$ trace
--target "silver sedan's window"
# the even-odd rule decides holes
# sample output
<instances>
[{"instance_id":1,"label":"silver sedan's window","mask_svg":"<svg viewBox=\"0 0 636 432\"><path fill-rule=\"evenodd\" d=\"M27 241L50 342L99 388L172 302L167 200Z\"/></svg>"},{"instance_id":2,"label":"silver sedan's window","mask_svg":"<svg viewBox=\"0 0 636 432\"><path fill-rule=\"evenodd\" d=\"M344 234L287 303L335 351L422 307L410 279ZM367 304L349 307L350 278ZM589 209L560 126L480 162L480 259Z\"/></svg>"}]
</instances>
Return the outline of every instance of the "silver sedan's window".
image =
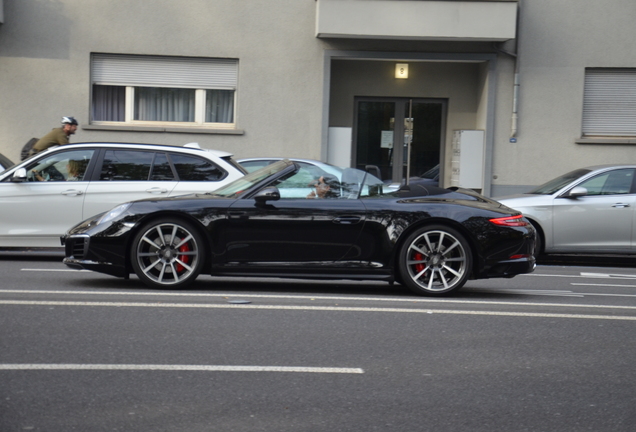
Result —
<instances>
[{"instance_id":1,"label":"silver sedan's window","mask_svg":"<svg viewBox=\"0 0 636 432\"><path fill-rule=\"evenodd\" d=\"M577 185L587 189L587 195L608 195L627 194L631 192L634 176L634 169L620 169L603 173L593 177Z\"/></svg>"}]
</instances>

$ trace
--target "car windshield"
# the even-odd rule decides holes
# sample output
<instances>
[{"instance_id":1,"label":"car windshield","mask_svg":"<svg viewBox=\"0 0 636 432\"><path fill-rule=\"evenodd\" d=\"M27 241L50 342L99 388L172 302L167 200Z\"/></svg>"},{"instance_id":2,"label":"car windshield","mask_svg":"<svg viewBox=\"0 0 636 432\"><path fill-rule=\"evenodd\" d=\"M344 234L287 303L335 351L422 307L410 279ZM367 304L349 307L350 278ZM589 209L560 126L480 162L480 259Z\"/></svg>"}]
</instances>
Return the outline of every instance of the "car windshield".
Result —
<instances>
[{"instance_id":1,"label":"car windshield","mask_svg":"<svg viewBox=\"0 0 636 432\"><path fill-rule=\"evenodd\" d=\"M288 160L282 160L266 166L256 171L254 171L210 193L211 195L225 197L237 197L242 192L261 182L268 177L288 167L293 163Z\"/></svg>"},{"instance_id":2,"label":"car windshield","mask_svg":"<svg viewBox=\"0 0 636 432\"><path fill-rule=\"evenodd\" d=\"M592 171L588 169L578 169L560 176L540 186L529 192L529 194L550 195L558 191L570 183L587 174Z\"/></svg>"},{"instance_id":3,"label":"car windshield","mask_svg":"<svg viewBox=\"0 0 636 432\"><path fill-rule=\"evenodd\" d=\"M430 179L435 179L435 180L439 178L439 172L440 166L439 164L425 172L419 175L421 176L418 177Z\"/></svg>"}]
</instances>

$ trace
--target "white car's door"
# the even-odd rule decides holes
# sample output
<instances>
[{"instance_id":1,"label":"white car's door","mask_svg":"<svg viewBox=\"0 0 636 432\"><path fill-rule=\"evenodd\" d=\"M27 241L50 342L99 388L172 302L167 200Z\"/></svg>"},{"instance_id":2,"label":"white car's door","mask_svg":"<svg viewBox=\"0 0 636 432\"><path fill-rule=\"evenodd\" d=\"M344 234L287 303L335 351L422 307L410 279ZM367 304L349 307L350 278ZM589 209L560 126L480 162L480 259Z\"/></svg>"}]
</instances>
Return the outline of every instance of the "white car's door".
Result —
<instances>
[{"instance_id":1,"label":"white car's door","mask_svg":"<svg viewBox=\"0 0 636 432\"><path fill-rule=\"evenodd\" d=\"M108 210L121 203L140 199L169 196L177 184L171 169L165 153L160 152L124 149L108 149L105 153L101 167L99 178L91 182L87 188L83 211L83 218L85 219Z\"/></svg>"},{"instance_id":2,"label":"white car's door","mask_svg":"<svg viewBox=\"0 0 636 432\"><path fill-rule=\"evenodd\" d=\"M587 195L575 198L555 198L554 203L553 235L554 241L554 248L561 251L584 252L626 252L631 246L634 227L634 210L636 206L636 195L632 194L632 186L634 179L634 169L619 169L600 174L578 185L584 187L589 191Z\"/></svg>"},{"instance_id":3,"label":"white car's door","mask_svg":"<svg viewBox=\"0 0 636 432\"><path fill-rule=\"evenodd\" d=\"M93 150L75 150L47 155L37 159L27 165L27 178L21 182L13 182L8 179L0 183L0 246L11 247L60 247L60 236L75 224L82 220L82 211L85 194L89 182L83 180L86 169L94 152ZM70 165L79 170L74 172Z\"/></svg>"}]
</instances>

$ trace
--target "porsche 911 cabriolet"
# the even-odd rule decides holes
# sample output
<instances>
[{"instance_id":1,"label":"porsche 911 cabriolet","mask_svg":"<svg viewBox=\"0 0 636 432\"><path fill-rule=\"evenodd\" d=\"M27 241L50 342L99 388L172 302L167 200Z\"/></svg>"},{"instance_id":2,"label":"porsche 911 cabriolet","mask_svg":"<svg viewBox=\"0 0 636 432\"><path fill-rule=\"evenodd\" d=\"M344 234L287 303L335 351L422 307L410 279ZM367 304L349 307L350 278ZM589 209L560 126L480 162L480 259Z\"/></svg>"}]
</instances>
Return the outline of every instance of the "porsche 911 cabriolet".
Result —
<instances>
[{"instance_id":1,"label":"porsche 911 cabriolet","mask_svg":"<svg viewBox=\"0 0 636 432\"><path fill-rule=\"evenodd\" d=\"M60 238L66 249L64 263L72 269L86 269L126 278L133 273L151 288L178 289L190 284L200 275L278 277L329 279L381 280L403 284L417 294L442 295L456 292L470 279L506 277L532 272L535 266L535 230L522 214L471 190L415 185L385 191L381 180L368 173L351 168L345 169L340 179L308 172L292 160L282 160L245 176L213 192L128 202L76 225ZM298 197L298 189L313 188L307 196Z\"/></svg>"}]
</instances>

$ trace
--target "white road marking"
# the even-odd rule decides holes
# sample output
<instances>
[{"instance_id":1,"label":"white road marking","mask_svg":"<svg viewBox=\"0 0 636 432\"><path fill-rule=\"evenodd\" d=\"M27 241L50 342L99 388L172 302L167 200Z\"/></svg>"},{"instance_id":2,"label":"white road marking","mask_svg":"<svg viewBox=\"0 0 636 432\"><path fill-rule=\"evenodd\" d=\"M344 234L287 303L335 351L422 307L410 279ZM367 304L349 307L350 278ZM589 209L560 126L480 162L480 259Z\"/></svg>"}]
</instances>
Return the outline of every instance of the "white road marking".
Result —
<instances>
[{"instance_id":1,"label":"white road marking","mask_svg":"<svg viewBox=\"0 0 636 432\"><path fill-rule=\"evenodd\" d=\"M582 277L601 278L609 278L630 279L636 279L636 275L615 274L607 273L590 273L582 272L580 273Z\"/></svg>"},{"instance_id":2,"label":"white road marking","mask_svg":"<svg viewBox=\"0 0 636 432\"><path fill-rule=\"evenodd\" d=\"M277 366L236 366L214 365L180 365L124 364L0 364L0 370L138 370L161 371L213 371L236 372L285 372L308 373L328 373L351 374L361 374L365 371L360 368L309 367Z\"/></svg>"},{"instance_id":3,"label":"white road marking","mask_svg":"<svg viewBox=\"0 0 636 432\"><path fill-rule=\"evenodd\" d=\"M28 268L24 268L20 270L22 271L29 272L92 272L91 270L87 270L83 269L81 270L67 269L38 269Z\"/></svg>"},{"instance_id":4,"label":"white road marking","mask_svg":"<svg viewBox=\"0 0 636 432\"><path fill-rule=\"evenodd\" d=\"M110 307L138 307L161 308L188 308L211 309L249 309L272 310L330 311L359 312L417 313L424 314L440 314L463 315L523 317L564 318L636 321L636 316L585 315L577 314L541 313L518 312L482 311L452 310L383 308L326 306L295 306L273 305L247 305L225 304L198 304L176 303L137 303L115 302L96 302L32 301L8 300L0 300L0 304L9 305L67 306Z\"/></svg>"},{"instance_id":5,"label":"white road marking","mask_svg":"<svg viewBox=\"0 0 636 432\"><path fill-rule=\"evenodd\" d=\"M544 277L567 278L600 278L623 279L636 279L636 275L615 274L605 273L590 273L582 272L578 275L550 274L534 274L536 273L518 275L518 276L531 277Z\"/></svg>"},{"instance_id":6,"label":"white road marking","mask_svg":"<svg viewBox=\"0 0 636 432\"><path fill-rule=\"evenodd\" d=\"M529 302L491 301L457 300L453 299L405 297L401 298L393 297L356 297L338 296L276 295L254 294L222 293L204 293L170 292L109 291L34 290L4 290L0 289L0 293L35 294L56 294L121 296L183 297L209 297L216 298L220 297L224 299L235 298L289 299L295 299L315 301L320 300L355 301L386 302L396 303L445 304L490 305L535 306L547 307L590 308L615 309L636 310L636 306L610 305L561 304ZM571 291L559 291L565 295L570 296ZM508 290L513 294L523 290ZM497 293L501 290L492 290Z\"/></svg>"}]
</instances>

